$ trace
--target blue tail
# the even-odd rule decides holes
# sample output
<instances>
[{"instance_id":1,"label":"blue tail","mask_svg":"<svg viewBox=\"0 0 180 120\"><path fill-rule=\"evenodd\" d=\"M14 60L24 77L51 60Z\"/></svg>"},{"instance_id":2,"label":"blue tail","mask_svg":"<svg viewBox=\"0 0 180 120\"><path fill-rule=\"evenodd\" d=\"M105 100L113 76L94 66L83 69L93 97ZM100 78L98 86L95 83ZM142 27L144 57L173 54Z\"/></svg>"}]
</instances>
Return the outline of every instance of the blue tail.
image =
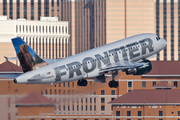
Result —
<instances>
[{"instance_id":1,"label":"blue tail","mask_svg":"<svg viewBox=\"0 0 180 120\"><path fill-rule=\"evenodd\" d=\"M23 71L26 72L34 70L47 65L49 64L47 63L40 57L36 54L37 53L33 51L35 50L33 50L19 37L15 38L13 38L12 41L15 50L18 58L22 67Z\"/></svg>"}]
</instances>

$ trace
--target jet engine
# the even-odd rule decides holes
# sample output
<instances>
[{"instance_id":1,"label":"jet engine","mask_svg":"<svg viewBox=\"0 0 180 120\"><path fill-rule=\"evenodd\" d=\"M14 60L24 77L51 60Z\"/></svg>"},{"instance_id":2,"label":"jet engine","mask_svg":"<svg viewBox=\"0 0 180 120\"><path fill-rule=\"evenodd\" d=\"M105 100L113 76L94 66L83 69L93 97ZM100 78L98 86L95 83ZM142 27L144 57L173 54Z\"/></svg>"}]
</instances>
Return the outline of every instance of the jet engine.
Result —
<instances>
[{"instance_id":1,"label":"jet engine","mask_svg":"<svg viewBox=\"0 0 180 120\"><path fill-rule=\"evenodd\" d=\"M152 63L148 60L142 60L144 61L139 62L143 64L143 66L141 66L133 68L126 70L126 74L129 75L129 74L138 75L142 75L147 73L151 71L152 69Z\"/></svg>"}]
</instances>

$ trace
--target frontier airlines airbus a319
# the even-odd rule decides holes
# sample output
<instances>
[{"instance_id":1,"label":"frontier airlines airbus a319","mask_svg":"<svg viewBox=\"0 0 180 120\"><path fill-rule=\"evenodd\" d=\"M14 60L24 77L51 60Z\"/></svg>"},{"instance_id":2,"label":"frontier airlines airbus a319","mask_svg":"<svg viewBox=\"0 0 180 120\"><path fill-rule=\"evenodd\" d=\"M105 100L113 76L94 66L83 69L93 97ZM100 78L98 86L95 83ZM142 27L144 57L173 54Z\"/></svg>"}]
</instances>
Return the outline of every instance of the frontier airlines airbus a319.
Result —
<instances>
[{"instance_id":1,"label":"frontier airlines airbus a319","mask_svg":"<svg viewBox=\"0 0 180 120\"><path fill-rule=\"evenodd\" d=\"M9 78L13 78L15 83L34 84L47 84L68 82L78 80L77 83L80 86L86 86L87 82L86 78L94 78L94 82L100 82L102 83L106 81L105 73L112 73L112 79L109 83L109 87L118 87L118 82L114 80L115 77L118 73L120 71L126 72L127 75L131 74L136 75L140 75L148 73L152 68L152 63L147 59L156 55L160 51L166 47L167 43L165 39L160 38L156 35L151 33L143 33L145 34L140 34L129 37L106 45L89 50L66 58L53 60L55 59L48 60L40 58L23 40L19 37L12 39L13 44L24 73L18 74L6 75L8 74L0 74L0 77Z\"/></svg>"}]
</instances>

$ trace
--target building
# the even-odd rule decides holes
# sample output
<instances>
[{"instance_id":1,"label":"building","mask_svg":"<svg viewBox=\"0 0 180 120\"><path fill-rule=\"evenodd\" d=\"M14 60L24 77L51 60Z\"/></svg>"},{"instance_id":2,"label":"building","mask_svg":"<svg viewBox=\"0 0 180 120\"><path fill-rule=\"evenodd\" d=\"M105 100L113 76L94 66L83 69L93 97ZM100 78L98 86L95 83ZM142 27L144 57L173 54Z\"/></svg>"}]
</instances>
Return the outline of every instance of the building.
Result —
<instances>
[{"instance_id":1,"label":"building","mask_svg":"<svg viewBox=\"0 0 180 120\"><path fill-rule=\"evenodd\" d=\"M11 57L15 57L16 55L14 48L11 42L11 39L15 37L20 37L33 49L43 58L55 59L58 58L63 57L67 57L68 55L69 38L68 29L68 21L58 21L58 17L41 17L41 21L35 21L22 19L14 20L8 20L6 16L1 16L0 19L0 47L0 62L4 61L3 55L4 56Z\"/></svg>"},{"instance_id":2,"label":"building","mask_svg":"<svg viewBox=\"0 0 180 120\"><path fill-rule=\"evenodd\" d=\"M165 38L167 41L167 45L166 49L165 49L158 54L157 59L158 60L180 60L180 53L179 55L180 47L180 25L179 21L180 17L179 18L180 12L180 1L178 0L155 0L156 22L156 34L163 38Z\"/></svg>"},{"instance_id":3,"label":"building","mask_svg":"<svg viewBox=\"0 0 180 120\"><path fill-rule=\"evenodd\" d=\"M180 90L178 89L171 89L174 87L169 85L165 82L162 82L152 87L157 88L153 90L147 90L149 89L143 90L134 90L126 94L125 94L118 98L110 102L111 106L112 104L113 112L113 118L118 119L137 120L164 120L162 119L171 120L179 120L180 116L180 102L179 97L180 99L180 93L179 95Z\"/></svg>"},{"instance_id":4,"label":"building","mask_svg":"<svg viewBox=\"0 0 180 120\"><path fill-rule=\"evenodd\" d=\"M155 4L154 0L110 0L2 0L0 3L0 15L7 15L8 19L12 19L14 20L19 19L36 20L40 20L40 17L59 17L59 21L69 21L69 29L68 33L70 34L69 41L68 51L68 56L75 54L109 43L140 33L155 33Z\"/></svg>"},{"instance_id":5,"label":"building","mask_svg":"<svg viewBox=\"0 0 180 120\"><path fill-rule=\"evenodd\" d=\"M179 70L180 66L179 61L156 61L152 63L154 67L151 72L146 75L140 76L126 75L120 72L115 78L119 83L119 88L109 88L108 81L111 80L111 77L107 78L107 82L102 84L103 83L94 83L94 79L88 79L88 86L84 87L77 86L77 81L67 83L53 84L54 85L46 84L41 85L37 84L28 84L30 85L22 84L14 84L13 79L7 79L1 78L0 83L0 99L1 103L0 112L0 116L2 116L6 119L12 120L16 118L18 111L14 104L17 101L26 95L27 93L38 92L55 102L54 113L48 113L44 114L39 118L45 119L49 118L50 119L75 119L91 119L89 118L96 119L111 119L113 110L111 107L111 104L107 104L111 101L129 92L131 93L134 90L154 90L153 85L157 88L159 84L165 83L165 87L169 87L167 85L173 86L177 87L172 90L180 89ZM23 72L20 68L8 61L0 64L1 71L7 74L13 72ZM39 119L38 115L35 119ZM32 116L28 119L33 119ZM5 70L5 66L8 68Z\"/></svg>"},{"instance_id":6,"label":"building","mask_svg":"<svg viewBox=\"0 0 180 120\"><path fill-rule=\"evenodd\" d=\"M24 119L22 120L26 119L28 120L28 117L31 116L38 116L43 113L45 114L46 113L54 113L54 105L57 104L53 101L45 97L39 93L32 93L19 100L14 103L17 108L18 111L17 116L18 120Z\"/></svg>"}]
</instances>

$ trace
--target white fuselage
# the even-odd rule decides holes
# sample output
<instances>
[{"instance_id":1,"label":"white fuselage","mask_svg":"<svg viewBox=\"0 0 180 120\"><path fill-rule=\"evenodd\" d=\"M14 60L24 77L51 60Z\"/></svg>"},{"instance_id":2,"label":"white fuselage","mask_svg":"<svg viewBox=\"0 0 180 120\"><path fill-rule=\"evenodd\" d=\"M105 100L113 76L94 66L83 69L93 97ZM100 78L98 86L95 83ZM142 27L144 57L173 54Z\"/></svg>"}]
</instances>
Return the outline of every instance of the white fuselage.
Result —
<instances>
[{"instance_id":1,"label":"white fuselage","mask_svg":"<svg viewBox=\"0 0 180 120\"><path fill-rule=\"evenodd\" d=\"M69 57L63 59L59 61L33 71L27 72L16 78L18 84L19 83L39 84L56 83L57 83L73 81L84 78L89 78L96 77L100 75L101 75L99 71L104 67L112 63L119 61L139 61L139 60L147 58L157 53L163 49L166 45L166 40L162 39L157 40L157 35L149 33L144 33L146 34L141 34L137 35L117 41L103 46L86 51ZM46 77L45 79L33 80L30 79L36 76L42 76Z\"/></svg>"}]
</instances>

